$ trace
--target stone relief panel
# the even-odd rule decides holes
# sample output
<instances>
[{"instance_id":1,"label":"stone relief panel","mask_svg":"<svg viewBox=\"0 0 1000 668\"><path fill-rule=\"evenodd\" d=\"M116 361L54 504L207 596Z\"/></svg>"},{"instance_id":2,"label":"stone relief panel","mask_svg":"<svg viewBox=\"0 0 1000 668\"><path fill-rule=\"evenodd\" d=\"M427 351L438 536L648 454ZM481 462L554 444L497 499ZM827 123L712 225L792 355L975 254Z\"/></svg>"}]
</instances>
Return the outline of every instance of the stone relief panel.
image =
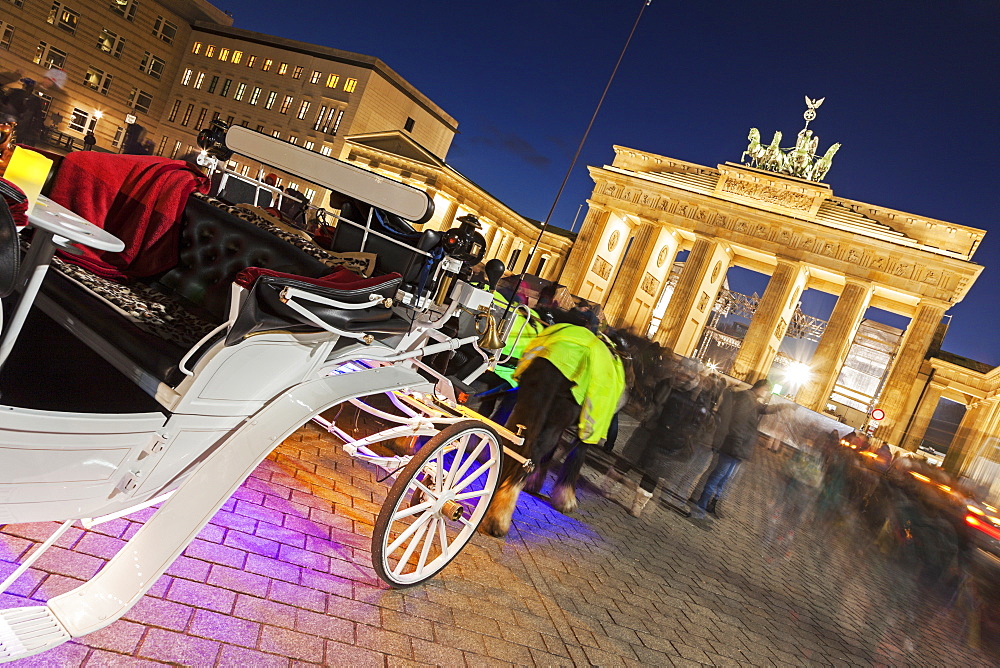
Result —
<instances>
[{"instance_id":1,"label":"stone relief panel","mask_svg":"<svg viewBox=\"0 0 1000 668\"><path fill-rule=\"evenodd\" d=\"M609 252L613 251L617 246L621 235L619 230L614 230L610 236L608 242L607 247Z\"/></svg>"},{"instance_id":2,"label":"stone relief panel","mask_svg":"<svg viewBox=\"0 0 1000 668\"><path fill-rule=\"evenodd\" d=\"M808 211L812 205L812 198L801 194L773 187L765 184L726 179L722 191L775 205L797 210Z\"/></svg>"},{"instance_id":3,"label":"stone relief panel","mask_svg":"<svg viewBox=\"0 0 1000 668\"><path fill-rule=\"evenodd\" d=\"M660 284L660 281L650 273L646 272L640 285L640 289L647 294L655 297Z\"/></svg>"},{"instance_id":4,"label":"stone relief panel","mask_svg":"<svg viewBox=\"0 0 1000 668\"><path fill-rule=\"evenodd\" d=\"M698 302L697 307L698 311L704 313L707 307L709 299L709 295L703 291Z\"/></svg>"},{"instance_id":5,"label":"stone relief panel","mask_svg":"<svg viewBox=\"0 0 1000 668\"><path fill-rule=\"evenodd\" d=\"M612 269L612 265L602 257L597 256L594 261L591 270L606 281L609 277Z\"/></svg>"},{"instance_id":6,"label":"stone relief panel","mask_svg":"<svg viewBox=\"0 0 1000 668\"><path fill-rule=\"evenodd\" d=\"M780 340L784 335L787 324L784 319L780 319L774 331L774 336Z\"/></svg>"},{"instance_id":7,"label":"stone relief panel","mask_svg":"<svg viewBox=\"0 0 1000 668\"><path fill-rule=\"evenodd\" d=\"M713 285L717 280L721 271L722 263L718 260L713 268L710 281Z\"/></svg>"},{"instance_id":8,"label":"stone relief panel","mask_svg":"<svg viewBox=\"0 0 1000 668\"><path fill-rule=\"evenodd\" d=\"M791 246L792 242L792 234L790 230L786 229L781 229L778 233L776 237L776 242L784 246Z\"/></svg>"},{"instance_id":9,"label":"stone relief panel","mask_svg":"<svg viewBox=\"0 0 1000 668\"><path fill-rule=\"evenodd\" d=\"M839 249L839 244L831 242L824 242L822 246L819 248L819 252L824 255L830 257L836 257Z\"/></svg>"},{"instance_id":10,"label":"stone relief panel","mask_svg":"<svg viewBox=\"0 0 1000 668\"><path fill-rule=\"evenodd\" d=\"M670 248L669 245L663 245L659 251L656 260L656 264L657 268L662 267L666 260L670 252Z\"/></svg>"}]
</instances>

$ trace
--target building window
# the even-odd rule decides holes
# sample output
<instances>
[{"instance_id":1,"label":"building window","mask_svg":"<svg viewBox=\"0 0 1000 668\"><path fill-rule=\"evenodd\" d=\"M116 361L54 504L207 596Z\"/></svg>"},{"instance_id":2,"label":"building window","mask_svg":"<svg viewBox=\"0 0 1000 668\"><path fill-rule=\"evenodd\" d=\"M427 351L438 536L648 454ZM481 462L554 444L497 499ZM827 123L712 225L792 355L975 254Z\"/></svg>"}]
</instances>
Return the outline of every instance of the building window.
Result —
<instances>
[{"instance_id":1,"label":"building window","mask_svg":"<svg viewBox=\"0 0 1000 668\"><path fill-rule=\"evenodd\" d=\"M288 64L283 62L281 63L280 63L277 70L277 74L282 76L286 74L288 69Z\"/></svg>"},{"instance_id":2,"label":"building window","mask_svg":"<svg viewBox=\"0 0 1000 668\"><path fill-rule=\"evenodd\" d=\"M326 87L331 88L336 88L339 81L339 76L335 74L330 74L327 78L326 83Z\"/></svg>"},{"instance_id":3,"label":"building window","mask_svg":"<svg viewBox=\"0 0 1000 668\"><path fill-rule=\"evenodd\" d=\"M212 121L220 120L219 119L221 118L221 114L218 110L213 112Z\"/></svg>"},{"instance_id":4,"label":"building window","mask_svg":"<svg viewBox=\"0 0 1000 668\"><path fill-rule=\"evenodd\" d=\"M84 78L83 84L92 89L98 91L102 94L107 95L112 81L113 77L102 70L91 65L87 71Z\"/></svg>"},{"instance_id":5,"label":"building window","mask_svg":"<svg viewBox=\"0 0 1000 668\"><path fill-rule=\"evenodd\" d=\"M134 20L138 3L136 0L126 0L123 2L120 0L113 0L110 6L113 12L123 17L130 22Z\"/></svg>"},{"instance_id":6,"label":"building window","mask_svg":"<svg viewBox=\"0 0 1000 668\"><path fill-rule=\"evenodd\" d=\"M291 144L296 145L298 144L298 137L294 135L291 135L288 140Z\"/></svg>"},{"instance_id":7,"label":"building window","mask_svg":"<svg viewBox=\"0 0 1000 668\"><path fill-rule=\"evenodd\" d=\"M262 71L266 72L270 70L273 64L273 60L271 59L265 59L262 66Z\"/></svg>"},{"instance_id":8,"label":"building window","mask_svg":"<svg viewBox=\"0 0 1000 668\"><path fill-rule=\"evenodd\" d=\"M85 111L78 108L74 108L69 123L69 129L78 132L83 133L86 129L89 118L89 114Z\"/></svg>"},{"instance_id":9,"label":"building window","mask_svg":"<svg viewBox=\"0 0 1000 668\"><path fill-rule=\"evenodd\" d=\"M230 49L226 48L221 48L219 55L219 60L224 62L228 62L230 54Z\"/></svg>"},{"instance_id":10,"label":"building window","mask_svg":"<svg viewBox=\"0 0 1000 668\"><path fill-rule=\"evenodd\" d=\"M293 97L287 94L284 98L278 113L287 114L289 108L293 101Z\"/></svg>"},{"instance_id":11,"label":"building window","mask_svg":"<svg viewBox=\"0 0 1000 668\"><path fill-rule=\"evenodd\" d=\"M205 52L205 56L208 58L213 58L215 53L216 47L213 45L208 45Z\"/></svg>"},{"instance_id":12,"label":"building window","mask_svg":"<svg viewBox=\"0 0 1000 668\"><path fill-rule=\"evenodd\" d=\"M277 94L275 91L271 91L269 94L265 104L265 108L269 110L273 107Z\"/></svg>"},{"instance_id":13,"label":"building window","mask_svg":"<svg viewBox=\"0 0 1000 668\"><path fill-rule=\"evenodd\" d=\"M338 131L340 125L344 114L344 110L339 110L336 120L332 129L330 133L336 135Z\"/></svg>"},{"instance_id":14,"label":"building window","mask_svg":"<svg viewBox=\"0 0 1000 668\"><path fill-rule=\"evenodd\" d=\"M205 77L205 72L198 72L195 82L193 87L200 90L204 81Z\"/></svg>"},{"instance_id":15,"label":"building window","mask_svg":"<svg viewBox=\"0 0 1000 668\"><path fill-rule=\"evenodd\" d=\"M313 149L315 145L314 141L306 141L304 145L304 148L308 150L313 150Z\"/></svg>"},{"instance_id":16,"label":"building window","mask_svg":"<svg viewBox=\"0 0 1000 668\"><path fill-rule=\"evenodd\" d=\"M335 107L331 107L329 111L324 119L320 130L325 133L329 132L331 126L334 120L337 110Z\"/></svg>"},{"instance_id":17,"label":"building window","mask_svg":"<svg viewBox=\"0 0 1000 668\"><path fill-rule=\"evenodd\" d=\"M257 59L257 57L253 55L249 55L247 61L247 67L250 68L254 67L254 65Z\"/></svg>"},{"instance_id":18,"label":"building window","mask_svg":"<svg viewBox=\"0 0 1000 668\"><path fill-rule=\"evenodd\" d=\"M225 97L227 96L232 83L232 79L226 79L220 92L220 96Z\"/></svg>"},{"instance_id":19,"label":"building window","mask_svg":"<svg viewBox=\"0 0 1000 668\"><path fill-rule=\"evenodd\" d=\"M78 13L67 8L59 2L53 2L47 20L47 22L71 34L75 34L80 16Z\"/></svg>"},{"instance_id":20,"label":"building window","mask_svg":"<svg viewBox=\"0 0 1000 668\"><path fill-rule=\"evenodd\" d=\"M234 96L234 100L238 101L242 101L244 95L248 85L244 83L240 83L237 88L237 90Z\"/></svg>"},{"instance_id":21,"label":"building window","mask_svg":"<svg viewBox=\"0 0 1000 668\"><path fill-rule=\"evenodd\" d=\"M249 99L249 104L256 105L258 100L262 89L259 87L254 87L253 91Z\"/></svg>"},{"instance_id":22,"label":"building window","mask_svg":"<svg viewBox=\"0 0 1000 668\"><path fill-rule=\"evenodd\" d=\"M40 64L47 68L64 68L67 55L66 53L44 42L39 42L33 62Z\"/></svg>"},{"instance_id":23,"label":"building window","mask_svg":"<svg viewBox=\"0 0 1000 668\"><path fill-rule=\"evenodd\" d=\"M213 76L207 90L208 93L214 93L220 78L219 76Z\"/></svg>"},{"instance_id":24,"label":"building window","mask_svg":"<svg viewBox=\"0 0 1000 668\"><path fill-rule=\"evenodd\" d=\"M15 31L15 28L11 25L0 20L0 47L6 50L10 49L11 42Z\"/></svg>"},{"instance_id":25,"label":"building window","mask_svg":"<svg viewBox=\"0 0 1000 668\"><path fill-rule=\"evenodd\" d=\"M355 90L358 82L357 79L352 78L348 78L345 82L343 90L348 93L356 91Z\"/></svg>"},{"instance_id":26,"label":"building window","mask_svg":"<svg viewBox=\"0 0 1000 668\"><path fill-rule=\"evenodd\" d=\"M306 188L303 194L305 195L307 200L311 203L316 195L316 190L312 188Z\"/></svg>"},{"instance_id":27,"label":"building window","mask_svg":"<svg viewBox=\"0 0 1000 668\"><path fill-rule=\"evenodd\" d=\"M300 120L304 119L311 105L311 102L304 100L300 105L299 110L296 117Z\"/></svg>"},{"instance_id":28,"label":"building window","mask_svg":"<svg viewBox=\"0 0 1000 668\"><path fill-rule=\"evenodd\" d=\"M301 66L296 66L293 71L292 77L293 79L297 79L301 78L302 73L303 69Z\"/></svg>"},{"instance_id":29,"label":"building window","mask_svg":"<svg viewBox=\"0 0 1000 668\"><path fill-rule=\"evenodd\" d=\"M175 119L181 103L180 100L175 100L171 108L168 118L168 122L173 122Z\"/></svg>"},{"instance_id":30,"label":"building window","mask_svg":"<svg viewBox=\"0 0 1000 668\"><path fill-rule=\"evenodd\" d=\"M104 28L98 38L97 47L103 52L110 54L116 58L121 58L123 50L126 41L120 37L115 33Z\"/></svg>"},{"instance_id":31,"label":"building window","mask_svg":"<svg viewBox=\"0 0 1000 668\"><path fill-rule=\"evenodd\" d=\"M165 61L153 55L148 52L144 52L144 55L140 65L139 69L156 79L161 79L165 66Z\"/></svg>"},{"instance_id":32,"label":"building window","mask_svg":"<svg viewBox=\"0 0 1000 668\"><path fill-rule=\"evenodd\" d=\"M182 146L182 141L178 139L175 143L173 148L171 152L170 159L176 159L176 158L180 151Z\"/></svg>"},{"instance_id":33,"label":"building window","mask_svg":"<svg viewBox=\"0 0 1000 668\"><path fill-rule=\"evenodd\" d=\"M167 136L163 136L158 146L156 153L157 156L162 156L167 144L168 140Z\"/></svg>"},{"instance_id":34,"label":"building window","mask_svg":"<svg viewBox=\"0 0 1000 668\"><path fill-rule=\"evenodd\" d=\"M154 24L152 34L160 38L160 39L168 44L172 44L176 36L178 29L176 25L165 19L161 16L158 16Z\"/></svg>"},{"instance_id":35,"label":"building window","mask_svg":"<svg viewBox=\"0 0 1000 668\"><path fill-rule=\"evenodd\" d=\"M522 249L519 248L513 251L509 261L507 267L509 271L513 271L519 257Z\"/></svg>"},{"instance_id":36,"label":"building window","mask_svg":"<svg viewBox=\"0 0 1000 668\"><path fill-rule=\"evenodd\" d=\"M8 3L9 2L15 6L20 8L23 7L23 0L8 0Z\"/></svg>"},{"instance_id":37,"label":"building window","mask_svg":"<svg viewBox=\"0 0 1000 668\"><path fill-rule=\"evenodd\" d=\"M264 131L264 125L260 124L261 125L257 125L256 130L259 132L263 133Z\"/></svg>"},{"instance_id":38,"label":"building window","mask_svg":"<svg viewBox=\"0 0 1000 668\"><path fill-rule=\"evenodd\" d=\"M404 124L404 130L408 132L413 130L415 123L413 118L408 117Z\"/></svg>"},{"instance_id":39,"label":"building window","mask_svg":"<svg viewBox=\"0 0 1000 668\"><path fill-rule=\"evenodd\" d=\"M133 88L128 101L128 106L142 113L148 113L150 109L153 99L151 94L140 89Z\"/></svg>"},{"instance_id":40,"label":"building window","mask_svg":"<svg viewBox=\"0 0 1000 668\"><path fill-rule=\"evenodd\" d=\"M193 70L191 68L187 68L184 72L182 77L181 82L183 86L188 86L190 83L193 74Z\"/></svg>"},{"instance_id":41,"label":"building window","mask_svg":"<svg viewBox=\"0 0 1000 668\"><path fill-rule=\"evenodd\" d=\"M234 116L232 115L228 115L226 121L227 126L228 126L232 127L234 120Z\"/></svg>"},{"instance_id":42,"label":"building window","mask_svg":"<svg viewBox=\"0 0 1000 668\"><path fill-rule=\"evenodd\" d=\"M189 103L186 110L184 115L180 124L183 126L187 126L189 124L190 118L192 114L194 109L194 103Z\"/></svg>"},{"instance_id":43,"label":"building window","mask_svg":"<svg viewBox=\"0 0 1000 668\"><path fill-rule=\"evenodd\" d=\"M332 147L331 147L327 145L323 145L320 150L320 153L325 156L331 156L332 152Z\"/></svg>"},{"instance_id":44,"label":"building window","mask_svg":"<svg viewBox=\"0 0 1000 668\"><path fill-rule=\"evenodd\" d=\"M309 81L310 84L317 84L322 75L320 71L313 71Z\"/></svg>"},{"instance_id":45,"label":"building window","mask_svg":"<svg viewBox=\"0 0 1000 668\"><path fill-rule=\"evenodd\" d=\"M124 132L124 127L120 126L117 126L113 137L110 144L114 147L120 147Z\"/></svg>"},{"instance_id":46,"label":"building window","mask_svg":"<svg viewBox=\"0 0 1000 668\"><path fill-rule=\"evenodd\" d=\"M280 131L278 130L276 130L272 132L272 136L275 138L280 139L281 135Z\"/></svg>"},{"instance_id":47,"label":"building window","mask_svg":"<svg viewBox=\"0 0 1000 668\"><path fill-rule=\"evenodd\" d=\"M238 50L232 52L231 64L238 64L242 61L243 52Z\"/></svg>"},{"instance_id":48,"label":"building window","mask_svg":"<svg viewBox=\"0 0 1000 668\"><path fill-rule=\"evenodd\" d=\"M327 111L327 106L322 105L317 116L316 121L313 127L313 130L319 130L321 126Z\"/></svg>"},{"instance_id":49,"label":"building window","mask_svg":"<svg viewBox=\"0 0 1000 668\"><path fill-rule=\"evenodd\" d=\"M244 176L248 176L250 167L249 165L244 165L242 168L240 173Z\"/></svg>"},{"instance_id":50,"label":"building window","mask_svg":"<svg viewBox=\"0 0 1000 668\"><path fill-rule=\"evenodd\" d=\"M200 111L199 116L195 124L195 129L202 128L205 118L207 114L207 108L202 108Z\"/></svg>"},{"instance_id":51,"label":"building window","mask_svg":"<svg viewBox=\"0 0 1000 668\"><path fill-rule=\"evenodd\" d=\"M192 48L192 53L196 55L200 53L204 45L200 42L194 42Z\"/></svg>"}]
</instances>

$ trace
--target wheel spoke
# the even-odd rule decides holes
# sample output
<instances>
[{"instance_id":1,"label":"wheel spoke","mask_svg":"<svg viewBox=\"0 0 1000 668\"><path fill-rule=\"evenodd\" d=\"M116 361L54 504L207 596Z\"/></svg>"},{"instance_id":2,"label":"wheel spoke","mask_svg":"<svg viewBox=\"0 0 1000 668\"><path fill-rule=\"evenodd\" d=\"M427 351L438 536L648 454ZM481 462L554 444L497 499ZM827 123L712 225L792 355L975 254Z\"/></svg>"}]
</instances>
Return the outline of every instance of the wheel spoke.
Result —
<instances>
[{"instance_id":1,"label":"wheel spoke","mask_svg":"<svg viewBox=\"0 0 1000 668\"><path fill-rule=\"evenodd\" d=\"M431 513L425 513L399 535L393 543L388 546L386 550L387 555L391 555L397 549L412 535L422 526L426 524L433 516Z\"/></svg>"},{"instance_id":2,"label":"wheel spoke","mask_svg":"<svg viewBox=\"0 0 1000 668\"><path fill-rule=\"evenodd\" d=\"M435 483L436 487L439 491L444 489L443 484L444 479L443 474L443 469L444 463L442 455L443 455L443 447L435 455L436 464L435 477Z\"/></svg>"},{"instance_id":3,"label":"wheel spoke","mask_svg":"<svg viewBox=\"0 0 1000 668\"><path fill-rule=\"evenodd\" d=\"M423 537L423 545L416 569L418 573L425 567L430 548L433 544L436 526L440 523L442 523L439 518L435 517L432 524L428 526L430 530Z\"/></svg>"},{"instance_id":4,"label":"wheel spoke","mask_svg":"<svg viewBox=\"0 0 1000 668\"><path fill-rule=\"evenodd\" d=\"M393 570L394 575L399 576L408 562L412 554L416 547L427 534L427 529L431 526L428 522L423 522L420 530L409 542L406 549Z\"/></svg>"},{"instance_id":5,"label":"wheel spoke","mask_svg":"<svg viewBox=\"0 0 1000 668\"><path fill-rule=\"evenodd\" d=\"M485 490L477 490L469 492L465 492L454 496L452 500L458 501L471 499L484 496L488 494L488 491L484 489Z\"/></svg>"},{"instance_id":6,"label":"wheel spoke","mask_svg":"<svg viewBox=\"0 0 1000 668\"><path fill-rule=\"evenodd\" d=\"M442 520L438 525L438 534L441 545L441 557L447 560L449 556L449 547L448 543L446 522Z\"/></svg>"},{"instance_id":7,"label":"wheel spoke","mask_svg":"<svg viewBox=\"0 0 1000 668\"><path fill-rule=\"evenodd\" d=\"M461 483L454 486L452 491L460 492L477 479L495 463L495 461L492 457L488 462L485 463L464 479Z\"/></svg>"},{"instance_id":8,"label":"wheel spoke","mask_svg":"<svg viewBox=\"0 0 1000 668\"><path fill-rule=\"evenodd\" d=\"M396 521L429 509L434 506L434 501L427 501L429 502L424 502L399 511L393 515L393 520Z\"/></svg>"},{"instance_id":9,"label":"wheel spoke","mask_svg":"<svg viewBox=\"0 0 1000 668\"><path fill-rule=\"evenodd\" d=\"M461 464L454 472L454 475L450 475L449 481L449 485L454 485L455 481L461 478L480 454L487 444L487 439L485 436L481 436L479 445Z\"/></svg>"},{"instance_id":10,"label":"wheel spoke","mask_svg":"<svg viewBox=\"0 0 1000 668\"><path fill-rule=\"evenodd\" d=\"M445 489L452 484L457 474L458 465L463 462L463 454L467 451L470 440L473 435L471 432L456 440L456 446L453 450L454 455L452 465L445 480L445 486L441 489Z\"/></svg>"},{"instance_id":11,"label":"wheel spoke","mask_svg":"<svg viewBox=\"0 0 1000 668\"><path fill-rule=\"evenodd\" d=\"M439 494L434 492L420 481L413 479L412 484L430 497L432 499L437 501Z\"/></svg>"}]
</instances>

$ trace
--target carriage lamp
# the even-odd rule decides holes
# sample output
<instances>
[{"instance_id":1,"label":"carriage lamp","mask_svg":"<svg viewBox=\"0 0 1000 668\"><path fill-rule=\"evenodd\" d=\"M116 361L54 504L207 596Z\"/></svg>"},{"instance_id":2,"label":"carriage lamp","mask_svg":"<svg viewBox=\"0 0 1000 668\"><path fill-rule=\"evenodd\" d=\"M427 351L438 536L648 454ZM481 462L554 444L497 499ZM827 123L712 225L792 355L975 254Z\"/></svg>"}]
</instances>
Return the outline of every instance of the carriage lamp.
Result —
<instances>
[{"instance_id":1,"label":"carriage lamp","mask_svg":"<svg viewBox=\"0 0 1000 668\"><path fill-rule=\"evenodd\" d=\"M51 169L53 161L38 152L18 146L14 150L9 162L3 175L5 179L17 185L27 196L28 212L32 210Z\"/></svg>"}]
</instances>

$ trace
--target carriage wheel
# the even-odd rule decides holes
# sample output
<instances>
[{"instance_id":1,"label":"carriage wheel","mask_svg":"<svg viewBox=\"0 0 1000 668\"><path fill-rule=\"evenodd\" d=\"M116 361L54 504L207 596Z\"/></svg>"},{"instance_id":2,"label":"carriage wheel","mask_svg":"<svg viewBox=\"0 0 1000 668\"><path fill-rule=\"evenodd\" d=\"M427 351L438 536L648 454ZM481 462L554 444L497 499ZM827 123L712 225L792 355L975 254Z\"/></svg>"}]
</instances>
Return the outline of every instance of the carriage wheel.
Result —
<instances>
[{"instance_id":1,"label":"carriage wheel","mask_svg":"<svg viewBox=\"0 0 1000 668\"><path fill-rule=\"evenodd\" d=\"M451 562L470 540L487 509L499 482L502 456L501 438L493 429L476 420L467 420L446 427L421 447L399 475L377 517L372 540L373 565L379 577L394 587L410 587L431 578Z\"/></svg>"}]
</instances>

